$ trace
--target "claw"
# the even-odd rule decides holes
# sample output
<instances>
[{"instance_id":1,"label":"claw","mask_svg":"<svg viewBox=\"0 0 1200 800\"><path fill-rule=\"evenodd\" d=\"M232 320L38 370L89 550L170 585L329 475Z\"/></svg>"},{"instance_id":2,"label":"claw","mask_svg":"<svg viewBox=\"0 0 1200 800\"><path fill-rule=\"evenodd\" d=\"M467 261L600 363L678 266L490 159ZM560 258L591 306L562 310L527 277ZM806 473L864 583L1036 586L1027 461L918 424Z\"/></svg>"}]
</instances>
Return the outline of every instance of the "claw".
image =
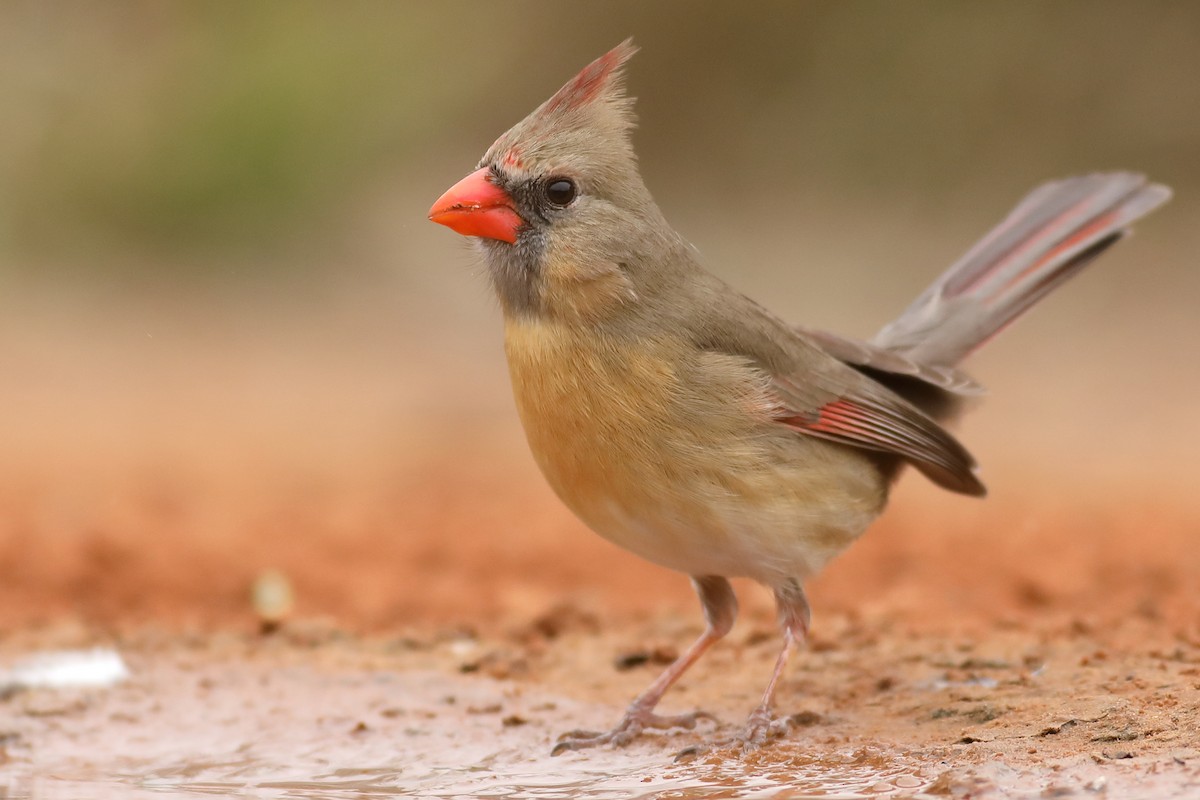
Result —
<instances>
[{"instance_id":1,"label":"claw","mask_svg":"<svg viewBox=\"0 0 1200 800\"><path fill-rule=\"evenodd\" d=\"M677 763L684 763L708 752L712 748L709 745L695 744L677 751L672 759Z\"/></svg>"}]
</instances>

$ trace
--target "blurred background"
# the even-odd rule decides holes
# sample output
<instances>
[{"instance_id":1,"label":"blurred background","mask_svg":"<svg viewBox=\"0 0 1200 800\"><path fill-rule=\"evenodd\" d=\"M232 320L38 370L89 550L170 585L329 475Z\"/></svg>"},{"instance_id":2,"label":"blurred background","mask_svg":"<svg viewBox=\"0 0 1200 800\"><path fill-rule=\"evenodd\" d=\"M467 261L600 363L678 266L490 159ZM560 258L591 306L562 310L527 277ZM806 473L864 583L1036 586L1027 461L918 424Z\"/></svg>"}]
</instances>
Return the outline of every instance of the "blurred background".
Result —
<instances>
[{"instance_id":1,"label":"blurred background","mask_svg":"<svg viewBox=\"0 0 1200 800\"><path fill-rule=\"evenodd\" d=\"M474 618L484 608L532 615L568 594L629 609L650 605L629 587L660 587L665 602L689 605L687 583L609 549L560 508L535 473L512 408L496 310L476 256L458 236L425 220L429 203L473 166L489 144L592 59L631 34L642 49L629 70L641 124L635 139L650 190L714 271L787 318L868 337L1041 180L1107 168L1141 170L1176 189L1176 200L969 364L994 394L961 432L980 460L994 499L982 504L940 494L912 476L903 482L889 520L831 572L825 603L854 602L863 579L894 581L880 597L917 608L921 570L967 573L928 603L958 609L1018 596L1029 581L1051 595L1094 587L1105 552L1146 554L1145 580L1195 548L1199 370L1200 6L1188 2L803 3L424 4L418 3L3 3L0 15L0 621L162 619L199 625L239 618L252 576L274 566L293 576L302 610L372 627ZM1021 578L981 593L979 568ZM948 555L950 566L924 566L923 546Z\"/></svg>"}]
</instances>

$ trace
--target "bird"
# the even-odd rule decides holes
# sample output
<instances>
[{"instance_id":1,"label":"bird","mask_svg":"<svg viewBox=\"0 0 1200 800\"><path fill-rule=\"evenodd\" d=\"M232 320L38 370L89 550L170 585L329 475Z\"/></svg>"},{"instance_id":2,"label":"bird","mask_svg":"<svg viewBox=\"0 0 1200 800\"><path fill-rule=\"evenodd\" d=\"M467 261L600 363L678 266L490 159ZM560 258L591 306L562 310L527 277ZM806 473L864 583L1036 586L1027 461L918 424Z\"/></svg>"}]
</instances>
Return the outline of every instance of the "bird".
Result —
<instances>
[{"instance_id":1,"label":"bird","mask_svg":"<svg viewBox=\"0 0 1200 800\"><path fill-rule=\"evenodd\" d=\"M491 145L473 171L437 198L428 218L474 240L504 316L504 345L517 411L534 459L553 491L576 516L599 535L642 558L690 577L707 622L704 631L629 707L610 731L571 731L558 738L553 754L601 745L624 746L649 729L693 729L706 711L661 716L655 711L666 691L733 626L738 606L729 578L751 578L772 590L783 641L761 701L732 742L751 750L784 736L787 720L775 716L774 699L792 653L807 637L811 615L803 584L857 539L881 513L902 466L911 466L948 491L975 497L986 494L972 456L947 428L982 387L959 367L961 361L1129 232L1129 225L1171 198L1170 189L1133 172L1096 173L1046 182L1024 197L1002 222L954 263L894 320L867 342L787 323L704 268L696 251L666 220L641 177L631 135L636 123L624 68L637 49L629 38L591 63Z\"/></svg>"}]
</instances>

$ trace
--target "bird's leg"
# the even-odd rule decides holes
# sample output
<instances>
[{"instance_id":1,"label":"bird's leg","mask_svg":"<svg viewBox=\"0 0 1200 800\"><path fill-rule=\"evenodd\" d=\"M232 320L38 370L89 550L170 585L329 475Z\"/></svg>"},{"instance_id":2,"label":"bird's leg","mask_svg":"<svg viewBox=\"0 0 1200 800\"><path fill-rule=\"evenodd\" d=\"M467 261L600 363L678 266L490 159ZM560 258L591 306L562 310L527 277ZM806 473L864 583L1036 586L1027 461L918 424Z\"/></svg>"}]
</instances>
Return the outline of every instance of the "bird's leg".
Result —
<instances>
[{"instance_id":1,"label":"bird's leg","mask_svg":"<svg viewBox=\"0 0 1200 800\"><path fill-rule=\"evenodd\" d=\"M727 634L732 627L737 613L737 602L731 586L725 578L714 576L692 577L692 582L699 596L707 624L706 631L681 655L644 691L635 698L616 727L606 733L577 730L562 734L551 755L604 744L626 745L646 729L694 728L699 719L714 719L710 713L700 710L679 715L663 716L654 714L653 710L667 691L703 654L711 645Z\"/></svg>"},{"instance_id":2,"label":"bird's leg","mask_svg":"<svg viewBox=\"0 0 1200 800\"><path fill-rule=\"evenodd\" d=\"M795 646L806 638L811 614L803 589L796 580L790 580L782 586L775 589L775 593L779 623L783 633L784 643L759 706L751 713L742 732L734 737L714 742L689 746L675 755L678 760L687 760L715 749L731 747L746 750L756 749L772 739L783 735L788 727L786 721L773 720L772 709L775 693Z\"/></svg>"},{"instance_id":3,"label":"bird's leg","mask_svg":"<svg viewBox=\"0 0 1200 800\"><path fill-rule=\"evenodd\" d=\"M786 724L773 720L772 710L775 693L795 646L807 637L811 615L810 608L802 588L796 580L790 580L774 592L776 601L779 624L782 630L784 642L760 704L750 715L741 739L745 746L756 747L786 732Z\"/></svg>"}]
</instances>

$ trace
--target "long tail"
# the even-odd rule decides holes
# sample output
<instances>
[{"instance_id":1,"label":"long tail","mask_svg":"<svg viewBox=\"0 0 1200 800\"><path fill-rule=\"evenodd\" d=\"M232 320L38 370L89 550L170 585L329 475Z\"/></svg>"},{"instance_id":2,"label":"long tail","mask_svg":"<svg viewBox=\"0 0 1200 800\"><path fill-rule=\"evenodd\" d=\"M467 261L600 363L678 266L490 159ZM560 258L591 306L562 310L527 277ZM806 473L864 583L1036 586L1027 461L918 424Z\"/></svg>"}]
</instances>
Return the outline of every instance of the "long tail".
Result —
<instances>
[{"instance_id":1,"label":"long tail","mask_svg":"<svg viewBox=\"0 0 1200 800\"><path fill-rule=\"evenodd\" d=\"M1042 185L1025 197L1006 219L939 277L908 309L875 336L872 343L927 365L953 366L991 338L1042 297L1083 269L1090 261L1129 232L1127 226L1171 198L1171 191L1165 186L1147 183L1145 176L1133 173L1110 173L1069 178Z\"/></svg>"}]
</instances>

